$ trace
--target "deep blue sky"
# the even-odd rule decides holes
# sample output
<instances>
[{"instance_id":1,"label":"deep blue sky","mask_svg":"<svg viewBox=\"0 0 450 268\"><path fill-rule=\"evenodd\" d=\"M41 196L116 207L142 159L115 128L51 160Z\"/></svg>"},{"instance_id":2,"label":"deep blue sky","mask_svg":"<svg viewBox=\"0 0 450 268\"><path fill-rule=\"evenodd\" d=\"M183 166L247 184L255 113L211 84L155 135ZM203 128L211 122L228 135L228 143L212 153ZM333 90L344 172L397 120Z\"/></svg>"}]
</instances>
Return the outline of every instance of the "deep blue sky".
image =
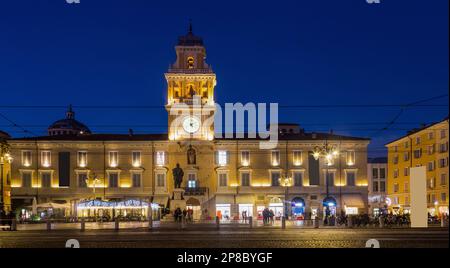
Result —
<instances>
[{"instance_id":1,"label":"deep blue sky","mask_svg":"<svg viewBox=\"0 0 450 268\"><path fill-rule=\"evenodd\" d=\"M208 54L208 60L217 74L216 100L220 103L231 102L278 102L282 105L341 104L404 104L449 93L448 34L448 0L381 0L381 4L367 4L365 0L263 1L159 1L137 0L81 0L81 4L68 4L63 0L22 0L18 1L1 1L0 7L0 112L39 135L43 134L50 123L64 116L65 108L32 109L7 108L3 105L140 105L161 106L161 109L76 109L76 118L85 123L95 132L126 132L131 127L137 132L165 132L168 118L162 106L165 102L166 86L163 74L175 59L174 46L178 36L186 33L189 18L193 19L194 33L204 38ZM370 137L400 112L398 107L368 108L336 108L280 109L280 121L297 122L303 125L307 131L326 131L332 128L335 133ZM407 129L444 118L448 113L447 107L414 107L406 110L391 129L377 133L373 140L372 155L377 155L385 142L403 135ZM17 137L25 135L0 117L0 128ZM442 99L425 104L448 104L448 100ZM140 128L136 125L148 125Z\"/></svg>"}]
</instances>

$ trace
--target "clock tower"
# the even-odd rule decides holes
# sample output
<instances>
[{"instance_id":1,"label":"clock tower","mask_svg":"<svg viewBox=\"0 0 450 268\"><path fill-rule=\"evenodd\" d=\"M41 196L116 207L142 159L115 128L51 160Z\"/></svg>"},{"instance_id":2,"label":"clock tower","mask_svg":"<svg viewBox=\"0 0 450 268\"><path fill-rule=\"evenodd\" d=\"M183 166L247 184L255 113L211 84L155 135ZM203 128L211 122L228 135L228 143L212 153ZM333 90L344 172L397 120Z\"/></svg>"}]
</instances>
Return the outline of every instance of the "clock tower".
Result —
<instances>
[{"instance_id":1,"label":"clock tower","mask_svg":"<svg viewBox=\"0 0 450 268\"><path fill-rule=\"evenodd\" d=\"M177 46L175 47L176 53L176 62L170 66L165 75L168 87L167 92L167 100L166 109L168 112L168 132L170 140L182 140L186 139L207 140L213 140L214 136L214 113L215 109L214 94L214 89L216 85L216 76L212 69L206 62L206 50L203 44L202 38L194 35L190 24L188 33L186 35L179 37Z\"/></svg>"}]
</instances>

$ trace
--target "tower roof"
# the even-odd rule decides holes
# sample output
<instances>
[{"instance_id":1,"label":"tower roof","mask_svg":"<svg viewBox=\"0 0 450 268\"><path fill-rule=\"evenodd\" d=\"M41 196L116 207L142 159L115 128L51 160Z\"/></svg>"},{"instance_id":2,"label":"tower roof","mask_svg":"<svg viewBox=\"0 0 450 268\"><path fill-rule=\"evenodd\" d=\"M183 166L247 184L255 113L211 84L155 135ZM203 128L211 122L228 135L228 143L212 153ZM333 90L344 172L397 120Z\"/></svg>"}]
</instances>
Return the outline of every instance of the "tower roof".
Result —
<instances>
[{"instance_id":1,"label":"tower roof","mask_svg":"<svg viewBox=\"0 0 450 268\"><path fill-rule=\"evenodd\" d=\"M194 35L193 31L192 22L190 22L189 25L188 33L186 35L178 37L178 46L203 46L203 39L200 37Z\"/></svg>"}]
</instances>

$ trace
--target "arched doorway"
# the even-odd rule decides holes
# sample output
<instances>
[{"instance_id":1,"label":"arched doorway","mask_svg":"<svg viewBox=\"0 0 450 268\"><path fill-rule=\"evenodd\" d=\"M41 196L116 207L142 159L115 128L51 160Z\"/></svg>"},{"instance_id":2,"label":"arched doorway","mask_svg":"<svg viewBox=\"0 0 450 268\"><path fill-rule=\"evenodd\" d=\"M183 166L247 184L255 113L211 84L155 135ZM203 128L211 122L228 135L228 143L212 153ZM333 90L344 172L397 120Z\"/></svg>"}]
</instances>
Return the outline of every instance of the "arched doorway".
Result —
<instances>
[{"instance_id":1,"label":"arched doorway","mask_svg":"<svg viewBox=\"0 0 450 268\"><path fill-rule=\"evenodd\" d=\"M303 198L299 197L295 197L292 201L291 204L292 208L291 206L292 215L293 219L304 219L305 207L305 202Z\"/></svg>"},{"instance_id":2,"label":"arched doorway","mask_svg":"<svg viewBox=\"0 0 450 268\"><path fill-rule=\"evenodd\" d=\"M199 200L191 197L186 202L186 206L187 210L192 210L193 221L194 220L200 220L201 216L201 205Z\"/></svg>"}]
</instances>

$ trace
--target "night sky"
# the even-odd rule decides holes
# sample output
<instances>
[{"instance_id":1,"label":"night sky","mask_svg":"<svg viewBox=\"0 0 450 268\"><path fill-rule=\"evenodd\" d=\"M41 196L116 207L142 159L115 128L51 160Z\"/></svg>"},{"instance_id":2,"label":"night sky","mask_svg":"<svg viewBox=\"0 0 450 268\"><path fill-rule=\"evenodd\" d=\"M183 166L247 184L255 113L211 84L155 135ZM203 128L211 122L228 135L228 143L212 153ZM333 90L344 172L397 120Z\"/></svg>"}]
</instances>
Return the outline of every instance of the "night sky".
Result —
<instances>
[{"instance_id":1,"label":"night sky","mask_svg":"<svg viewBox=\"0 0 450 268\"><path fill-rule=\"evenodd\" d=\"M163 74L175 59L174 49L178 36L186 34L189 18L193 20L194 33L204 38L208 54L207 60L217 74L216 101L222 104L228 102L278 102L281 106L298 105L342 105L345 107L309 107L281 108L279 121L300 123L307 131L328 131L333 128L334 133L373 138L370 156L382 155L384 143L403 135L408 130L426 123L442 120L448 113L448 106L408 107L387 130L381 131L401 111L399 106L379 106L348 107L344 105L406 104L449 93L448 0L381 0L381 4L367 4L365 0L253 1L159 1L137 0L81 0L81 4L67 4L65 0L17 0L0 2L0 113L34 133L45 136L47 126L56 120L64 117L65 105L75 105L76 118L86 124L96 133L127 133L129 128L133 128L135 133L154 133L165 132L167 128L167 113L163 107L166 97L166 84ZM15 137L30 136L0 117L0 128ZM82 107L76 106L153 106L132 108ZM421 104L449 104L446 97Z\"/></svg>"}]
</instances>

